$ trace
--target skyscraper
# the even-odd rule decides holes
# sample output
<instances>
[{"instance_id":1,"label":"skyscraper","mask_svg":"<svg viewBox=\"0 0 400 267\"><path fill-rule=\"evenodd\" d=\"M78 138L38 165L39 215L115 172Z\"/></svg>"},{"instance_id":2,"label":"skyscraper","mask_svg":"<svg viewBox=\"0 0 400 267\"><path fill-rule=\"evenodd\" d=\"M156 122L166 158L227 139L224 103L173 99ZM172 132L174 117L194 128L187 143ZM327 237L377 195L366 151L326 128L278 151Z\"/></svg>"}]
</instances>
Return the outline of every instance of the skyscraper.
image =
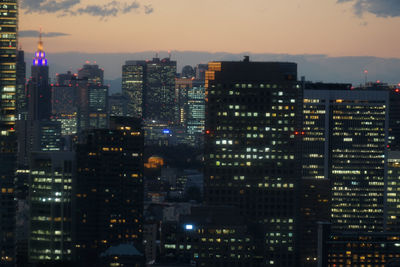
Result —
<instances>
[{"instance_id":1,"label":"skyscraper","mask_svg":"<svg viewBox=\"0 0 400 267\"><path fill-rule=\"evenodd\" d=\"M143 106L145 102L146 78L146 61L127 61L122 68L122 92L123 96L127 99L126 107L127 111L127 116L131 117L142 118L143 116Z\"/></svg>"},{"instance_id":2,"label":"skyscraper","mask_svg":"<svg viewBox=\"0 0 400 267\"><path fill-rule=\"evenodd\" d=\"M16 79L17 33L18 25L17 21L18 15L17 0L4 0L0 2L0 16L1 22L0 33L0 40L2 44L0 51L1 56L0 61L0 153L0 253L0 266L14 266L15 260L15 216L16 204L14 200L14 176L16 164L16 157L15 153L16 149L16 142L14 134L15 129L16 107Z\"/></svg>"},{"instance_id":3,"label":"skyscraper","mask_svg":"<svg viewBox=\"0 0 400 267\"><path fill-rule=\"evenodd\" d=\"M71 204L72 182L74 170L74 154L71 152L33 152L31 156L30 168L31 172L30 177L30 214L29 218L30 222L29 233L29 259L31 263L72 260L72 215Z\"/></svg>"},{"instance_id":4,"label":"skyscraper","mask_svg":"<svg viewBox=\"0 0 400 267\"><path fill-rule=\"evenodd\" d=\"M95 129L84 131L82 140L77 146L77 175L74 185L75 206L76 216L74 237L76 246L76 253L78 260L86 265L96 265L95 262L99 259L99 255L112 246L131 243L140 251L142 242L143 204L143 149L144 143L140 120L127 117L111 117L110 124L110 129Z\"/></svg>"},{"instance_id":5,"label":"skyscraper","mask_svg":"<svg viewBox=\"0 0 400 267\"><path fill-rule=\"evenodd\" d=\"M16 84L17 42L17 0L6 0L0 1L1 19L2 19L1 34L0 39L2 43L1 52L1 70L0 87L1 92L0 121L0 130L2 136L14 131L16 103L15 95L16 91Z\"/></svg>"},{"instance_id":6,"label":"skyscraper","mask_svg":"<svg viewBox=\"0 0 400 267\"><path fill-rule=\"evenodd\" d=\"M82 68L78 70L78 79L82 80L86 80L91 84L103 85L104 79L104 70L98 66L100 65L95 64L90 64L87 62Z\"/></svg>"},{"instance_id":7,"label":"skyscraper","mask_svg":"<svg viewBox=\"0 0 400 267\"><path fill-rule=\"evenodd\" d=\"M31 69L31 77L28 83L28 97L29 105L28 120L49 120L51 116L51 90L49 82L49 68L48 63L45 52L43 47L43 43L41 33L39 39L38 48L35 55Z\"/></svg>"},{"instance_id":8,"label":"skyscraper","mask_svg":"<svg viewBox=\"0 0 400 267\"><path fill-rule=\"evenodd\" d=\"M253 223L253 229L260 229L260 233L255 236L257 245L255 253L260 265L283 266L296 266L297 185L300 177L298 139L294 132L301 126L301 89L297 82L297 67L296 63L252 62L246 57L243 62L209 62L206 78L205 167L205 203L213 205L229 205L238 207L241 214Z\"/></svg>"},{"instance_id":9,"label":"skyscraper","mask_svg":"<svg viewBox=\"0 0 400 267\"><path fill-rule=\"evenodd\" d=\"M320 86L304 90L304 132L303 142L307 143L304 153L303 169L306 176L322 179L330 178L331 186L331 219L333 231L382 231L384 227L384 201L386 173L385 168L385 158L388 142L388 92L384 90L365 90L361 89L353 90L349 88L331 88Z\"/></svg>"},{"instance_id":10,"label":"skyscraper","mask_svg":"<svg viewBox=\"0 0 400 267\"><path fill-rule=\"evenodd\" d=\"M176 61L171 61L168 57L161 60L158 58L153 58L153 60L146 62L147 69L146 90L145 97L144 118L148 120L154 120L164 122L173 122L175 117L175 87L176 65Z\"/></svg>"},{"instance_id":11,"label":"skyscraper","mask_svg":"<svg viewBox=\"0 0 400 267\"><path fill-rule=\"evenodd\" d=\"M186 132L191 144L196 145L200 145L202 142L204 132L205 114L205 92L204 81L198 80L194 80L192 88L188 90L188 99L187 108L186 115L187 113L186 126Z\"/></svg>"},{"instance_id":12,"label":"skyscraper","mask_svg":"<svg viewBox=\"0 0 400 267\"><path fill-rule=\"evenodd\" d=\"M20 50L18 52L17 61L17 89L16 93L17 113L17 119L22 119L27 120L28 106L26 90L26 63L24 57L24 51Z\"/></svg>"},{"instance_id":13,"label":"skyscraper","mask_svg":"<svg viewBox=\"0 0 400 267\"><path fill-rule=\"evenodd\" d=\"M104 70L97 65L93 65L85 64L78 72L78 79L77 83L78 85L77 95L78 103L78 133L86 129L101 128L108 128L108 86L103 85L103 80Z\"/></svg>"}]
</instances>

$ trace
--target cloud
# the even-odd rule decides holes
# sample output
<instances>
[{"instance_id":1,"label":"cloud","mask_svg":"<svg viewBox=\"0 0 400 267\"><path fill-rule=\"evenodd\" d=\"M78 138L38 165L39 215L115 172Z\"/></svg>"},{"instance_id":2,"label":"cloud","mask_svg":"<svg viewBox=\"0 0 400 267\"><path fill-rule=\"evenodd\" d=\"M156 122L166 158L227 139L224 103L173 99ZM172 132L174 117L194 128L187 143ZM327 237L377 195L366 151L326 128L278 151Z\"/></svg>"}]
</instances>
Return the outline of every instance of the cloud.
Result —
<instances>
[{"instance_id":1,"label":"cloud","mask_svg":"<svg viewBox=\"0 0 400 267\"><path fill-rule=\"evenodd\" d=\"M150 5L146 5L144 6L145 10L145 14L150 14L154 12L154 8Z\"/></svg>"},{"instance_id":2,"label":"cloud","mask_svg":"<svg viewBox=\"0 0 400 267\"><path fill-rule=\"evenodd\" d=\"M61 11L61 12L65 12L77 5L80 4L81 0L22 0L21 3L21 8L24 9L26 13L53 13Z\"/></svg>"},{"instance_id":3,"label":"cloud","mask_svg":"<svg viewBox=\"0 0 400 267\"><path fill-rule=\"evenodd\" d=\"M25 38L34 37L38 37L39 35L39 31L33 30L24 30L18 32L19 37ZM48 32L46 33L42 33L42 36L45 37L51 38L52 37L57 37L68 36L71 34L59 32Z\"/></svg>"},{"instance_id":4,"label":"cloud","mask_svg":"<svg viewBox=\"0 0 400 267\"><path fill-rule=\"evenodd\" d=\"M337 0L338 3L345 3L349 2L353 3L354 11L356 15L361 16L366 12L371 13L379 17L400 17L400 0Z\"/></svg>"},{"instance_id":5,"label":"cloud","mask_svg":"<svg viewBox=\"0 0 400 267\"><path fill-rule=\"evenodd\" d=\"M118 0L108 1L104 4L84 4L85 0L22 0L21 7L26 13L54 13L60 16L66 16L87 15L100 18L102 19L110 17L114 17L120 14L126 14L140 9L140 4L135 0L131 0L127 2ZM151 14L154 10L149 4L143 7L144 14Z\"/></svg>"}]
</instances>

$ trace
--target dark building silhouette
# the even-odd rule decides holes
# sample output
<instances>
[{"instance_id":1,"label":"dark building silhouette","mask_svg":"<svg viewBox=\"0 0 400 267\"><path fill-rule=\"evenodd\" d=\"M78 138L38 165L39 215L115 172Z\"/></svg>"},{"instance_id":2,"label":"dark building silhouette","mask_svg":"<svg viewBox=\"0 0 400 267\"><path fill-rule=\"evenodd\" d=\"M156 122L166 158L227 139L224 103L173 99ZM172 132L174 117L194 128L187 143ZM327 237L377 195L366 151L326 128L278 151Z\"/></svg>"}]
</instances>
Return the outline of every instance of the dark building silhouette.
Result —
<instances>
[{"instance_id":1,"label":"dark building silhouette","mask_svg":"<svg viewBox=\"0 0 400 267\"><path fill-rule=\"evenodd\" d=\"M96 64L92 64L86 63L82 68L78 70L78 79L82 80L86 80L91 84L103 85L104 81L104 70L98 67L100 66Z\"/></svg>"},{"instance_id":2,"label":"dark building silhouette","mask_svg":"<svg viewBox=\"0 0 400 267\"><path fill-rule=\"evenodd\" d=\"M20 50L18 50L17 61L17 89L16 93L17 113L17 118L15 119L22 120L26 120L27 118L28 109L28 105L26 89L26 64L24 56L24 51Z\"/></svg>"},{"instance_id":3,"label":"dark building silhouette","mask_svg":"<svg viewBox=\"0 0 400 267\"><path fill-rule=\"evenodd\" d=\"M183 78L194 78L196 75L195 71L192 66L188 65L187 65L183 67L182 70L180 77Z\"/></svg>"},{"instance_id":4,"label":"dark building silhouette","mask_svg":"<svg viewBox=\"0 0 400 267\"><path fill-rule=\"evenodd\" d=\"M257 259L255 253L255 248L254 237L257 228L248 226L244 217L239 214L238 210L232 207L226 206L212 207L214 206L204 206L202 207L193 207L190 215L184 215L180 217L179 222L175 223L169 222L162 224L161 237L161 261L166 263L169 262L178 262L182 264L191 264L195 266L257 266Z\"/></svg>"},{"instance_id":5,"label":"dark building silhouette","mask_svg":"<svg viewBox=\"0 0 400 267\"><path fill-rule=\"evenodd\" d=\"M263 230L255 238L256 249L254 253L259 265L284 266L295 266L297 250L296 243L298 219L298 185L301 175L300 169L299 138L295 133L301 126L301 117L302 89L297 83L297 65L293 63L265 62L251 62L247 56L243 62L210 62L206 74L206 84L205 160L204 193L206 205L229 205L239 208L240 214Z\"/></svg>"},{"instance_id":6,"label":"dark building silhouette","mask_svg":"<svg viewBox=\"0 0 400 267\"><path fill-rule=\"evenodd\" d=\"M157 58L153 58L153 61L146 61L147 72L145 100L144 115L144 119L166 122L173 122L175 117L175 92L176 61L172 61L168 58L161 59Z\"/></svg>"},{"instance_id":7,"label":"dark building silhouette","mask_svg":"<svg viewBox=\"0 0 400 267\"><path fill-rule=\"evenodd\" d=\"M82 135L82 139L76 147L77 163L77 176L73 184L75 200L74 210L75 214L75 223L74 240L77 260L86 264L91 265L98 261L101 253L105 252L108 248L131 242L138 251L142 251L143 197L143 151L144 141L140 120L127 117L111 117L110 124L110 129L95 129L84 131Z\"/></svg>"}]
</instances>

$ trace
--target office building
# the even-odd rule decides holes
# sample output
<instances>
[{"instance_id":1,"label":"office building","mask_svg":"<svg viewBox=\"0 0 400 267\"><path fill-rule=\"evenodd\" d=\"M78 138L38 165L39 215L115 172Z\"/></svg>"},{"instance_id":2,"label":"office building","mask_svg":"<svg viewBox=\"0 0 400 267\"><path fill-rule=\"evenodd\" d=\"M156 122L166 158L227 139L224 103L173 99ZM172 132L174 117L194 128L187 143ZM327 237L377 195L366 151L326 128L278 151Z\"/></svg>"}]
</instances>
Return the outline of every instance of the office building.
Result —
<instances>
[{"instance_id":1,"label":"office building","mask_svg":"<svg viewBox=\"0 0 400 267\"><path fill-rule=\"evenodd\" d=\"M103 85L104 81L104 70L101 68L96 64L90 64L90 62L86 62L86 63L83 67L78 70L78 79L82 80L86 80L89 84L99 85Z\"/></svg>"},{"instance_id":2,"label":"office building","mask_svg":"<svg viewBox=\"0 0 400 267\"><path fill-rule=\"evenodd\" d=\"M400 151L388 151L387 158L387 175L386 196L386 200L385 221L386 225L385 230L391 232L400 232L400 212L399 214L400 206L400 155Z\"/></svg>"},{"instance_id":3,"label":"office building","mask_svg":"<svg viewBox=\"0 0 400 267\"><path fill-rule=\"evenodd\" d=\"M154 57L152 61L147 61L146 64L147 72L145 97L144 118L148 120L153 120L161 122L172 123L175 119L175 87L176 65L176 61L172 61L168 58L160 59Z\"/></svg>"},{"instance_id":4,"label":"office building","mask_svg":"<svg viewBox=\"0 0 400 267\"><path fill-rule=\"evenodd\" d=\"M74 154L71 152L33 152L31 156L30 171L30 194L29 210L30 214L29 219L30 224L29 231L29 261L32 263L41 263L59 261L66 261L72 259L72 215L71 204L72 184L74 169Z\"/></svg>"},{"instance_id":5,"label":"office building","mask_svg":"<svg viewBox=\"0 0 400 267\"><path fill-rule=\"evenodd\" d=\"M78 103L77 97L78 91L78 83L76 80L72 80L67 84L67 80L63 80L65 81L60 85L52 85L52 119L61 123L61 131L62 135L73 135L77 133ZM69 75L67 74L61 74L56 78L60 78L63 75Z\"/></svg>"},{"instance_id":6,"label":"office building","mask_svg":"<svg viewBox=\"0 0 400 267\"><path fill-rule=\"evenodd\" d=\"M143 112L145 100L146 86L146 74L147 72L146 61L127 61L122 68L122 94L127 100L126 108L127 116L132 117L139 118L143 118Z\"/></svg>"},{"instance_id":7,"label":"office building","mask_svg":"<svg viewBox=\"0 0 400 267\"><path fill-rule=\"evenodd\" d=\"M318 267L359 266L369 266L374 267L389 266L399 266L400 262L400 255L399 251L400 243L400 238L398 232L354 232L350 231L342 232L331 232L330 224L321 224L319 230L319 242L318 249L319 253L318 258Z\"/></svg>"},{"instance_id":8,"label":"office building","mask_svg":"<svg viewBox=\"0 0 400 267\"><path fill-rule=\"evenodd\" d=\"M192 87L193 89L193 79L191 78L176 78L175 81L175 98L176 102L175 107L175 122L179 125L186 127L188 112L188 92Z\"/></svg>"},{"instance_id":9,"label":"office building","mask_svg":"<svg viewBox=\"0 0 400 267\"><path fill-rule=\"evenodd\" d=\"M300 174L299 138L294 134L301 126L301 114L302 90L297 81L297 65L293 63L267 62L250 62L247 56L243 62L210 62L206 76L205 160L204 192L205 202L210 205L229 205L239 208L240 215L245 216L249 222L262 229L261 234L255 235L256 250L257 265L268 266L296 266L296 256L298 185Z\"/></svg>"},{"instance_id":10,"label":"office building","mask_svg":"<svg viewBox=\"0 0 400 267\"><path fill-rule=\"evenodd\" d=\"M333 231L383 231L384 224L385 162L385 156L388 143L388 91L341 88L329 88L323 84L304 89L304 137L303 176L318 179L331 179L331 219Z\"/></svg>"},{"instance_id":11,"label":"office building","mask_svg":"<svg viewBox=\"0 0 400 267\"><path fill-rule=\"evenodd\" d=\"M161 262L179 262L183 264L191 264L195 266L257 266L257 260L255 256L254 229L250 229L246 224L244 217L240 215L237 209L227 206L218 207L208 206L202 207L192 207L190 215L182 215L178 223L166 222L162 225L161 248Z\"/></svg>"},{"instance_id":12,"label":"office building","mask_svg":"<svg viewBox=\"0 0 400 267\"><path fill-rule=\"evenodd\" d=\"M67 71L67 73L56 74L56 85L59 86L64 86L62 85L68 86L73 82L71 81L77 80L77 74L73 74L71 71Z\"/></svg>"},{"instance_id":13,"label":"office building","mask_svg":"<svg viewBox=\"0 0 400 267\"><path fill-rule=\"evenodd\" d=\"M0 265L5 267L10 266L14 266L15 262L15 211L16 207L14 191L14 176L16 164L15 165L16 158L15 154L16 148L16 141L14 136L16 115L16 91L17 37L17 27L18 8L16 0L0 1L0 17L2 21L0 31L0 40L3 45L0 48L1 57L0 62L0 96L0 176Z\"/></svg>"},{"instance_id":14,"label":"office building","mask_svg":"<svg viewBox=\"0 0 400 267\"><path fill-rule=\"evenodd\" d=\"M53 86L52 105L52 120L57 121L61 123L61 131L62 135L73 135L77 133L77 120L78 116L77 113L78 109L76 97L77 90L77 86Z\"/></svg>"},{"instance_id":15,"label":"office building","mask_svg":"<svg viewBox=\"0 0 400 267\"><path fill-rule=\"evenodd\" d=\"M204 81L205 79L205 74L208 69L208 64L198 64L195 68L195 70L196 76L195 76L197 80L201 80Z\"/></svg>"},{"instance_id":16,"label":"office building","mask_svg":"<svg viewBox=\"0 0 400 267\"><path fill-rule=\"evenodd\" d=\"M108 97L108 107L109 115L112 116L125 116L127 113L126 109L127 107L128 102L126 97L123 95L119 93L117 93Z\"/></svg>"},{"instance_id":17,"label":"office building","mask_svg":"<svg viewBox=\"0 0 400 267\"><path fill-rule=\"evenodd\" d=\"M86 129L100 128L104 129L108 127L108 86L91 84L88 84L84 81L79 81L78 84L78 133Z\"/></svg>"},{"instance_id":18,"label":"office building","mask_svg":"<svg viewBox=\"0 0 400 267\"><path fill-rule=\"evenodd\" d=\"M101 253L105 252L110 247L128 243L132 243L138 251L142 251L143 211L143 149L144 143L140 120L127 117L111 117L109 129L95 129L84 131L82 135L82 139L77 146L76 150L77 160L77 176L74 183L75 209L76 213L74 238L77 260L87 265L97 263Z\"/></svg>"},{"instance_id":19,"label":"office building","mask_svg":"<svg viewBox=\"0 0 400 267\"><path fill-rule=\"evenodd\" d=\"M201 146L203 142L204 127L205 119L205 91L204 82L200 80L194 80L192 88L189 89L187 98L188 100L187 104L186 119L186 131L189 143L195 146Z\"/></svg>"},{"instance_id":20,"label":"office building","mask_svg":"<svg viewBox=\"0 0 400 267\"><path fill-rule=\"evenodd\" d=\"M20 120L27 120L28 106L26 90L26 63L24 57L24 51L18 49L17 62L16 70L17 74L17 88L16 92L17 114L17 119Z\"/></svg>"}]
</instances>

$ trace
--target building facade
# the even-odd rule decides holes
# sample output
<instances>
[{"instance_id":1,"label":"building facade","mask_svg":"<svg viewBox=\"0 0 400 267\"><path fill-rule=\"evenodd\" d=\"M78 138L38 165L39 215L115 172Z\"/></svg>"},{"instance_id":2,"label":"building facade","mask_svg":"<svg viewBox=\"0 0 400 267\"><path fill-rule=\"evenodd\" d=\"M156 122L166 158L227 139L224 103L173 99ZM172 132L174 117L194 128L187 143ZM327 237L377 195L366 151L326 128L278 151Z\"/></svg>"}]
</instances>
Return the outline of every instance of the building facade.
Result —
<instances>
[{"instance_id":1,"label":"building facade","mask_svg":"<svg viewBox=\"0 0 400 267\"><path fill-rule=\"evenodd\" d=\"M206 78L205 160L204 195L206 203L210 205L231 205L239 208L241 214L262 229L262 234L256 235L258 245L255 252L259 265L284 266L296 266L297 198L297 188L300 175L298 137L294 134L301 125L301 88L297 83L297 65L293 63L250 62L247 56L243 62L209 62Z\"/></svg>"},{"instance_id":2,"label":"building facade","mask_svg":"<svg viewBox=\"0 0 400 267\"><path fill-rule=\"evenodd\" d=\"M68 261L72 259L72 217L71 202L72 184L74 169L74 154L71 152L33 152L31 157L30 170L29 210L30 214L29 219L30 223L29 232L29 261L32 263L41 263L59 261Z\"/></svg>"},{"instance_id":3,"label":"building facade","mask_svg":"<svg viewBox=\"0 0 400 267\"><path fill-rule=\"evenodd\" d=\"M83 133L83 139L77 146L77 176L74 184L75 208L76 214L74 236L77 261L90 265L99 260L99 255L112 246L128 243L132 243L140 251L142 246L143 202L143 141L143 134L139 120L127 117L111 117L110 129L98 129L88 130Z\"/></svg>"},{"instance_id":4,"label":"building facade","mask_svg":"<svg viewBox=\"0 0 400 267\"><path fill-rule=\"evenodd\" d=\"M15 260L15 211L16 207L14 191L14 176L16 164L16 139L14 134L15 130L16 110L16 80L17 48L18 14L18 5L16 0L4 0L0 2L0 16L1 20L0 39L1 44L0 51L1 55L0 62L0 145L0 201L0 265L5 266L14 266Z\"/></svg>"}]
</instances>

